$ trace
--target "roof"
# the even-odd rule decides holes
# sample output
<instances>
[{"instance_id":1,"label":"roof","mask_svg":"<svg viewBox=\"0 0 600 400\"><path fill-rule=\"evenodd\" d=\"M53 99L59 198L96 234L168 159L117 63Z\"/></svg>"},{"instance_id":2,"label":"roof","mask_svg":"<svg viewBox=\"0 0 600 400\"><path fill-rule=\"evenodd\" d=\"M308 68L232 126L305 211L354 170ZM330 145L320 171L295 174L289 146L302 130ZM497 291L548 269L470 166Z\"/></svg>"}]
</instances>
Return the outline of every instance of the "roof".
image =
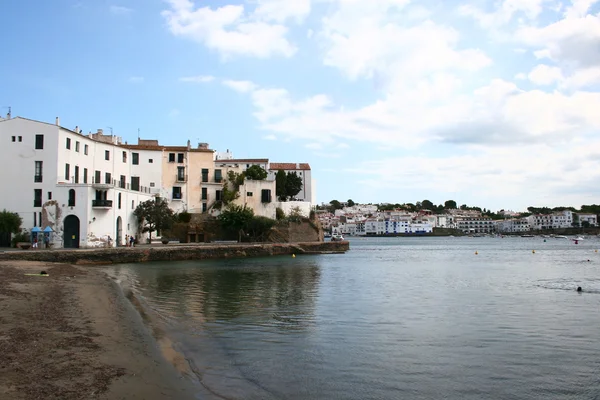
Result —
<instances>
[{"instance_id":1,"label":"roof","mask_svg":"<svg viewBox=\"0 0 600 400\"><path fill-rule=\"evenodd\" d=\"M270 170L311 170L311 169L308 163L271 163L269 167Z\"/></svg>"},{"instance_id":2,"label":"roof","mask_svg":"<svg viewBox=\"0 0 600 400\"><path fill-rule=\"evenodd\" d=\"M267 159L218 159L214 162L227 164L230 163L267 163L270 161Z\"/></svg>"},{"instance_id":3,"label":"roof","mask_svg":"<svg viewBox=\"0 0 600 400\"><path fill-rule=\"evenodd\" d=\"M213 153L215 150L209 149L188 148L187 146L178 146L148 145L126 144L122 144L119 146L132 150L151 150L160 151L185 152L204 152Z\"/></svg>"}]
</instances>

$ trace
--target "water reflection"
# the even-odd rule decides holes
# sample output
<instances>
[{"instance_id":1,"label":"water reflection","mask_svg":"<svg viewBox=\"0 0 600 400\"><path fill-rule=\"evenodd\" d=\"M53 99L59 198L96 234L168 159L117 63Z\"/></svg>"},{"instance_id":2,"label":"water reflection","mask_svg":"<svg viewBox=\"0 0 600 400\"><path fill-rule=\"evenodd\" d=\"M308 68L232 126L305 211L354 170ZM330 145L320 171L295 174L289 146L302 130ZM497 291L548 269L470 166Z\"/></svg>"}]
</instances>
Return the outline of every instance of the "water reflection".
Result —
<instances>
[{"instance_id":1,"label":"water reflection","mask_svg":"<svg viewBox=\"0 0 600 400\"><path fill-rule=\"evenodd\" d=\"M314 260L306 261L301 263L270 259L268 260L237 260L225 262L152 264L142 268L132 265L124 265L117 268L116 274L127 275L129 280L142 296L152 300L150 305L161 315L190 318L202 323L230 323L274 326L283 329L304 329L310 327L314 320L315 299L318 291L320 272L318 264Z\"/></svg>"}]
</instances>

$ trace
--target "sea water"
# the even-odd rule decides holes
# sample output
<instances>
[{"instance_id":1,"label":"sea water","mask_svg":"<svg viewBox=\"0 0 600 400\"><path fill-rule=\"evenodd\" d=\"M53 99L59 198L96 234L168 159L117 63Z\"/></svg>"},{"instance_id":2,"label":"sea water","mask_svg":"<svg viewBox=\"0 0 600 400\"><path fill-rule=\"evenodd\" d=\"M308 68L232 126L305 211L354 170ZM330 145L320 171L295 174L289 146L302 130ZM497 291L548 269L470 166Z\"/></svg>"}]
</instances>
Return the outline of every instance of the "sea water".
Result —
<instances>
[{"instance_id":1,"label":"sea water","mask_svg":"<svg viewBox=\"0 0 600 400\"><path fill-rule=\"evenodd\" d=\"M600 240L592 238L576 243L567 239L521 238L420 237L416 238L351 238L351 250L343 255L284 256L267 258L116 265L110 272L130 284L147 309L165 324L169 335L188 360L204 392L228 399L541 399L592 399L600 397L600 252ZM577 286L583 287L583 293L576 293Z\"/></svg>"}]
</instances>

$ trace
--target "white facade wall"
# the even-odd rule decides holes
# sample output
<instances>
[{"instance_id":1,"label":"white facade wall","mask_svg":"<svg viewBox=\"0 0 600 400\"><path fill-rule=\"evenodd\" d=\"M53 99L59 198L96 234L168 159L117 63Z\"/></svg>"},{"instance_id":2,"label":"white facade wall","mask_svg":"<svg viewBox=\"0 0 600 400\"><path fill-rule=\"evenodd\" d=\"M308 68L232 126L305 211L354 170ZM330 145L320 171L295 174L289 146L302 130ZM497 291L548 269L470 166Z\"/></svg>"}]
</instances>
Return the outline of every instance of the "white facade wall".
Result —
<instances>
[{"instance_id":1,"label":"white facade wall","mask_svg":"<svg viewBox=\"0 0 600 400\"><path fill-rule=\"evenodd\" d=\"M281 208L284 212L286 216L289 215L292 210L298 208L300 211L301 215L308 218L310 216L311 206L311 202L293 201L287 202L277 202L275 206Z\"/></svg>"},{"instance_id":2,"label":"white facade wall","mask_svg":"<svg viewBox=\"0 0 600 400\"><path fill-rule=\"evenodd\" d=\"M6 169L0 171L0 183L3 187L12 188L11 195L0 198L0 207L18 213L23 219L23 228L29 231L36 226L43 230L49 226L54 230L50 237L55 247L95 247L108 245L108 235L114 247L118 235L137 234L137 222L132 212L139 202L151 198L149 194L116 187L114 177L122 174L130 178L129 167L130 155L127 150L111 144L102 143L55 125L19 118L0 122L0 156L6 164L18 166L12 170ZM42 173L41 182L34 182L35 161L42 161ZM65 233L67 221L78 221L78 231ZM44 135L43 149L35 149L35 136ZM95 170L101 171L101 184L93 183ZM34 204L34 192L41 189L41 201ZM111 173L111 183L105 184L105 172ZM102 193L100 203L96 202L97 190ZM105 160L104 150L110 151L110 160ZM70 193L74 193L74 204L70 204ZM127 162L123 163L122 157L125 150ZM67 148L67 138L71 140L69 148ZM18 139L12 143L12 136Z\"/></svg>"},{"instance_id":3,"label":"white facade wall","mask_svg":"<svg viewBox=\"0 0 600 400\"><path fill-rule=\"evenodd\" d=\"M529 224L529 220L525 218L519 219L511 219L499 221L497 223L497 228L498 232L509 233L514 233L527 232L531 230L531 225Z\"/></svg>"},{"instance_id":4,"label":"white facade wall","mask_svg":"<svg viewBox=\"0 0 600 400\"><path fill-rule=\"evenodd\" d=\"M583 221L584 222L588 222L591 227L596 227L598 224L597 219L597 215L593 214L590 214L578 213L579 222L579 226L582 226Z\"/></svg>"},{"instance_id":5,"label":"white facade wall","mask_svg":"<svg viewBox=\"0 0 600 400\"><path fill-rule=\"evenodd\" d=\"M432 226L427 223L411 223L406 221L382 220L367 220L364 225L365 227L365 235L402 234L429 233L433 231Z\"/></svg>"}]
</instances>

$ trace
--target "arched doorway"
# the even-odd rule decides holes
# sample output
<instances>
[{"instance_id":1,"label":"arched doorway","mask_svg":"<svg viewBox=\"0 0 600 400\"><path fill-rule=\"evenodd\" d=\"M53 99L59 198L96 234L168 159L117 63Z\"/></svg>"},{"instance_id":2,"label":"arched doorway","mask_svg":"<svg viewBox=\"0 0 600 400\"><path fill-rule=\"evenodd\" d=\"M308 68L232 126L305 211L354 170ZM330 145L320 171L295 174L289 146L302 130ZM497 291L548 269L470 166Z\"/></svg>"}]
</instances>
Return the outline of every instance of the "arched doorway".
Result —
<instances>
[{"instance_id":1,"label":"arched doorway","mask_svg":"<svg viewBox=\"0 0 600 400\"><path fill-rule=\"evenodd\" d=\"M64 248L79 248L80 230L80 221L78 217L74 215L68 215L64 220L63 236L64 238Z\"/></svg>"},{"instance_id":2,"label":"arched doorway","mask_svg":"<svg viewBox=\"0 0 600 400\"><path fill-rule=\"evenodd\" d=\"M119 216L116 221L116 246L119 247L123 245L122 228L122 218Z\"/></svg>"}]
</instances>

